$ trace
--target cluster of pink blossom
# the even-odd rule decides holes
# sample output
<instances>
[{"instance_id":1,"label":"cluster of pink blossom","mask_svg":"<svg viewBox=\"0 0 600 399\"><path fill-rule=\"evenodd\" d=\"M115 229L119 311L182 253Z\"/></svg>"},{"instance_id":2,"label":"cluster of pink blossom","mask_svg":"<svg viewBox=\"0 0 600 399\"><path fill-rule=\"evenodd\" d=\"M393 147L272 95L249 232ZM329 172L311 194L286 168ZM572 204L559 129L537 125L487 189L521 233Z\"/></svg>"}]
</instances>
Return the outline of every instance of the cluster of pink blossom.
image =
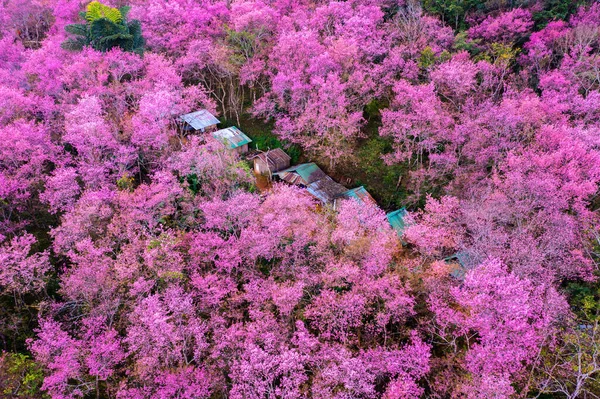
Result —
<instances>
[{"instance_id":1,"label":"cluster of pink blossom","mask_svg":"<svg viewBox=\"0 0 600 399\"><path fill-rule=\"evenodd\" d=\"M76 23L87 2L76 0L13 0L0 5L0 308L0 350L27 352L44 371L42 390L53 399L98 398L134 399L269 398L369 399L432 398L511 398L557 391L570 398L598 391L596 357L585 354L600 347L600 319L578 324L563 288L567 282L595 284L598 237L597 193L600 182L600 3L584 6L565 21L552 21L535 32L534 14L545 2L533 0L530 8L503 8L491 15L474 15L469 30L457 33L412 0L170 0L132 0L130 17L140 20L147 45L143 55L116 48L103 52L88 47L74 52L63 49L66 25ZM378 206L349 199L334 209L320 206L302 189L279 183L259 194L245 161L202 133L190 134L178 124L178 116L202 108L231 119L273 120L274 134L330 165L356 160L355 151L369 134L377 134L392 150L380 155L387 164L405 166L409 212L401 240ZM375 117L364 110L378 106Z\"/></svg>"}]
</instances>

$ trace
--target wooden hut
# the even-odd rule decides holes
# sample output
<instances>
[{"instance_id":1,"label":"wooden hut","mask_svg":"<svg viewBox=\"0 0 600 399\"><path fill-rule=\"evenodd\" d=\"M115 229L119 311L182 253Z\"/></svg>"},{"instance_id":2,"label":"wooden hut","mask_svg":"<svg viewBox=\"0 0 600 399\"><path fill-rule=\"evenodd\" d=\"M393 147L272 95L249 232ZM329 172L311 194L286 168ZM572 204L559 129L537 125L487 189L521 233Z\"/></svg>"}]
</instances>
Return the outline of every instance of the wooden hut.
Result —
<instances>
[{"instance_id":1,"label":"wooden hut","mask_svg":"<svg viewBox=\"0 0 600 399\"><path fill-rule=\"evenodd\" d=\"M216 125L220 123L218 119L206 109L202 109L197 111L180 116L180 120L183 124L183 131L202 132L211 131L216 129Z\"/></svg>"},{"instance_id":2,"label":"wooden hut","mask_svg":"<svg viewBox=\"0 0 600 399\"><path fill-rule=\"evenodd\" d=\"M270 175L281 170L289 167L290 165L291 157L279 148L259 153L253 157L254 165L254 169L257 174Z\"/></svg>"},{"instance_id":3,"label":"wooden hut","mask_svg":"<svg viewBox=\"0 0 600 399\"><path fill-rule=\"evenodd\" d=\"M336 182L329 176L325 176L325 177L319 180L315 181L311 183L307 186L307 191L312 195L318 199L325 204L330 204L334 202L337 197L347 191L347 188L340 184Z\"/></svg>"},{"instance_id":4,"label":"wooden hut","mask_svg":"<svg viewBox=\"0 0 600 399\"><path fill-rule=\"evenodd\" d=\"M245 134L241 130L234 126L227 128L216 131L212 133L213 137L218 140L222 143L229 149L239 154L243 154L248 152L248 144L253 141Z\"/></svg>"}]
</instances>

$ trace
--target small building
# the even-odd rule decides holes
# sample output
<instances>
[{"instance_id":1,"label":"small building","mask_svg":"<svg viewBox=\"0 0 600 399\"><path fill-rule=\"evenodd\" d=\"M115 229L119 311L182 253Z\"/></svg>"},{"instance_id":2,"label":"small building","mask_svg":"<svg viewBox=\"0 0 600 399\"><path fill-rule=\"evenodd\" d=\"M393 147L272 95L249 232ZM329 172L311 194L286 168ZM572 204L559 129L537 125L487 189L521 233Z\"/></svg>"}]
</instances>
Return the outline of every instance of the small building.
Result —
<instances>
[{"instance_id":1,"label":"small building","mask_svg":"<svg viewBox=\"0 0 600 399\"><path fill-rule=\"evenodd\" d=\"M304 163L287 168L274 173L274 175L290 184L303 186L306 187L312 183L327 177L327 175L314 163Z\"/></svg>"},{"instance_id":2,"label":"small building","mask_svg":"<svg viewBox=\"0 0 600 399\"><path fill-rule=\"evenodd\" d=\"M180 120L182 121L184 125L183 129L187 131L201 132L210 131L216 129L216 125L220 123L218 119L206 109L202 109L197 111L180 116Z\"/></svg>"},{"instance_id":3,"label":"small building","mask_svg":"<svg viewBox=\"0 0 600 399\"><path fill-rule=\"evenodd\" d=\"M405 227L405 219L407 212L404 207L397 210L389 213L386 215L387 219L393 230L395 230L399 238L401 238L403 234Z\"/></svg>"},{"instance_id":4,"label":"small building","mask_svg":"<svg viewBox=\"0 0 600 399\"><path fill-rule=\"evenodd\" d=\"M213 137L223 143L227 148L240 154L248 153L248 144L253 141L245 134L241 130L234 126L218 130L212 133Z\"/></svg>"},{"instance_id":5,"label":"small building","mask_svg":"<svg viewBox=\"0 0 600 399\"><path fill-rule=\"evenodd\" d=\"M469 269L474 266L471 257L468 253L464 252L458 252L444 259L445 262L451 264L452 268L450 272L450 276L460 281L464 280L465 276Z\"/></svg>"},{"instance_id":6,"label":"small building","mask_svg":"<svg viewBox=\"0 0 600 399\"><path fill-rule=\"evenodd\" d=\"M325 204L333 203L337 197L347 191L347 188L336 182L329 176L326 175L325 177L319 180L315 181L311 183L307 186L307 191L312 195Z\"/></svg>"},{"instance_id":7,"label":"small building","mask_svg":"<svg viewBox=\"0 0 600 399\"><path fill-rule=\"evenodd\" d=\"M276 172L289 167L290 165L291 157L279 148L259 153L252 158L254 161L254 169L257 174L270 175Z\"/></svg>"},{"instance_id":8,"label":"small building","mask_svg":"<svg viewBox=\"0 0 600 399\"><path fill-rule=\"evenodd\" d=\"M362 186L356 188L348 190L338 196L334 204L334 209L339 209L339 201L342 200L352 198L362 203L371 203L376 205L376 202L364 187Z\"/></svg>"}]
</instances>

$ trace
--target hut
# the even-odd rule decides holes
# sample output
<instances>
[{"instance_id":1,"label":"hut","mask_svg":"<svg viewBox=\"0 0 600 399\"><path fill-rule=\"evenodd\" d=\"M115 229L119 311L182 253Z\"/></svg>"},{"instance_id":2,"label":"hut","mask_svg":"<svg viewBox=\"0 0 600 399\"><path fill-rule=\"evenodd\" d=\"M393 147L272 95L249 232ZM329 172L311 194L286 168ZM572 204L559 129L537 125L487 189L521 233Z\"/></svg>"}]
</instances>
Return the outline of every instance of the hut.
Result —
<instances>
[{"instance_id":1,"label":"hut","mask_svg":"<svg viewBox=\"0 0 600 399\"><path fill-rule=\"evenodd\" d=\"M473 267L473 259L468 253L464 252L458 252L444 259L445 262L451 264L452 268L450 272L450 276L460 281L464 280L465 276L469 269Z\"/></svg>"},{"instance_id":2,"label":"hut","mask_svg":"<svg viewBox=\"0 0 600 399\"><path fill-rule=\"evenodd\" d=\"M220 123L218 119L206 109L202 109L197 111L180 116L180 121L183 122L183 127L184 131L202 132L209 131L216 129L216 125Z\"/></svg>"},{"instance_id":3,"label":"hut","mask_svg":"<svg viewBox=\"0 0 600 399\"><path fill-rule=\"evenodd\" d=\"M334 202L337 197L347 191L347 188L336 182L329 176L326 175L325 177L319 180L315 181L311 183L307 186L307 191L312 195L325 204L329 204Z\"/></svg>"},{"instance_id":4,"label":"hut","mask_svg":"<svg viewBox=\"0 0 600 399\"><path fill-rule=\"evenodd\" d=\"M248 144L253 141L245 134L241 130L234 126L223 129L221 129L212 133L213 137L223 143L227 148L240 154L248 153Z\"/></svg>"},{"instance_id":5,"label":"hut","mask_svg":"<svg viewBox=\"0 0 600 399\"><path fill-rule=\"evenodd\" d=\"M396 232L399 238L401 238L403 234L405 227L405 218L407 214L406 208L402 208L397 210L389 213L386 216L388 221L391 226Z\"/></svg>"},{"instance_id":6,"label":"hut","mask_svg":"<svg viewBox=\"0 0 600 399\"><path fill-rule=\"evenodd\" d=\"M254 169L257 174L270 175L276 172L289 167L290 165L291 157L279 148L259 153L252 158L254 161Z\"/></svg>"},{"instance_id":7,"label":"hut","mask_svg":"<svg viewBox=\"0 0 600 399\"><path fill-rule=\"evenodd\" d=\"M367 203L376 204L376 202L364 187L362 186L353 189L347 190L339 195L336 199L334 203L334 209L338 209L341 200L352 198L362 203Z\"/></svg>"},{"instance_id":8,"label":"hut","mask_svg":"<svg viewBox=\"0 0 600 399\"><path fill-rule=\"evenodd\" d=\"M314 163L304 163L287 168L274 173L274 175L290 184L299 185L305 187L312 183L322 179L328 176Z\"/></svg>"}]
</instances>

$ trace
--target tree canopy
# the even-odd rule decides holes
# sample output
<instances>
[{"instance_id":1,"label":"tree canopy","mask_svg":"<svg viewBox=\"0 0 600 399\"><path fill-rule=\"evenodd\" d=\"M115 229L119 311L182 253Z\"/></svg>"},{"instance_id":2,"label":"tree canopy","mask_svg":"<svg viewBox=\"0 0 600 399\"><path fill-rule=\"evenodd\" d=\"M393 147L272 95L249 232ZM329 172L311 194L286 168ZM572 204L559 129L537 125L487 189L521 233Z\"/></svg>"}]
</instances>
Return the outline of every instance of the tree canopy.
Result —
<instances>
[{"instance_id":1,"label":"tree canopy","mask_svg":"<svg viewBox=\"0 0 600 399\"><path fill-rule=\"evenodd\" d=\"M81 51L85 45L100 51L107 51L113 48L118 47L125 51L129 51L139 53L143 52L144 44L144 40L142 36L141 23L137 20L127 20L130 7L113 8L96 1L92 1L87 6L86 12L79 15L87 22L80 24L69 24L65 26L65 30L75 36L68 39L61 44L62 48L72 51Z\"/></svg>"},{"instance_id":2,"label":"tree canopy","mask_svg":"<svg viewBox=\"0 0 600 399\"><path fill-rule=\"evenodd\" d=\"M132 0L130 5L69 0L15 0L0 2L0 221L0 394L1 398L102 399L243 399L591 398L600 396L600 285L598 281L600 153L600 3L551 0L494 1L286 0ZM337 184L362 190L342 193L332 205L319 202L305 186L253 174L252 155L277 147L291 154L293 164L313 162ZM190 132L179 117L200 110L219 116L220 128L236 125L252 139L257 151L246 156L228 150L208 132Z\"/></svg>"}]
</instances>

